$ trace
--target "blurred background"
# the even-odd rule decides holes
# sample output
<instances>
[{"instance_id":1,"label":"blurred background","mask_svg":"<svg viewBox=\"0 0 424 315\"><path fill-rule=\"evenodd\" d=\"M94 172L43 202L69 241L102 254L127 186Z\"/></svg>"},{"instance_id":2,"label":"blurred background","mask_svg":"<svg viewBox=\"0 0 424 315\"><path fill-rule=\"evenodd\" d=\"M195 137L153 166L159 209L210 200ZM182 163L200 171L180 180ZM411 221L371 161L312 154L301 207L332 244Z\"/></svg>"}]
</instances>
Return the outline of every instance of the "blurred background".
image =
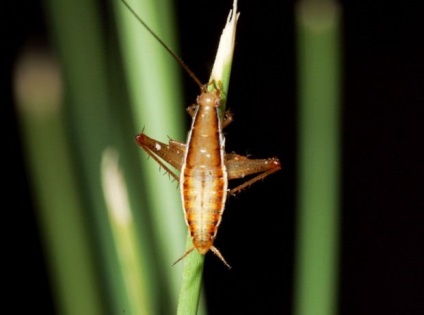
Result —
<instances>
[{"instance_id":1,"label":"blurred background","mask_svg":"<svg viewBox=\"0 0 424 315\"><path fill-rule=\"evenodd\" d=\"M180 104L170 114L179 118L178 135L173 130L160 114L140 114L142 118L135 120L124 72L123 49L118 43L123 34L116 30L119 19L112 1L85 1L95 14L96 21L78 12L61 31L54 20L66 19L65 15L54 16L54 5L48 2L24 0L6 3L3 11L2 106L4 113L6 149L4 218L6 275L11 280L6 283L7 298L4 305L19 313L59 314L56 283L52 280L52 259L48 239L56 239L54 230L45 231L45 226L56 225L49 219L42 219L43 189L34 188L35 184L43 186L43 175L51 172L54 162L69 159L69 174L55 173L58 187L69 176L77 195L78 220L84 221L76 232L81 237L92 241L83 252L92 259L87 270L95 270L93 292L105 314L114 314L110 288L115 281L104 278L117 262L112 257L110 265L103 266L107 244L113 242L107 231L108 223L100 224L96 212L108 207L91 194L101 194L101 163L115 160L114 154L99 158L100 146L117 148L123 174L132 174L133 178L127 181L130 203L144 209L150 195L142 168L151 167L154 177L163 177L151 159L143 166L138 165L147 159L132 139L145 127L147 135L156 126L153 137L166 143L167 135L184 143L190 120L184 109L195 100L199 88L179 69L173 81L182 88L180 94L174 94ZM424 314L423 187L424 84L423 3L393 4L382 2L339 1L338 28L335 32L337 55L341 62L336 70L339 102L332 113L338 118L335 128L335 206L330 227L333 237L335 263L330 311L318 314ZM227 150L258 158L279 157L283 169L228 200L216 245L233 268L230 272L211 254L206 256L204 276L204 303L201 308L207 314L302 314L298 307L298 264L301 203L298 198L302 193L302 129L299 62L303 41L299 29L295 1L241 1L239 7L240 15L227 106L234 113L234 122L225 130ZM233 1L189 1L174 2L166 11L172 19L175 36L171 45L203 82L208 80L221 31ZM27 101L17 94L19 70L29 51L52 76L44 86L54 94L49 101L61 103L65 108L61 117L63 137L38 144L33 141L55 129L55 123L48 120L48 128L39 134L32 118L23 109ZM181 271L169 265L183 252L185 231L179 203L174 209L166 208L179 214L150 240L139 245L154 255L145 264L155 265L163 257L160 268L156 266L146 287L156 293L155 304L166 304L174 293L161 278L172 273L172 286L177 287ZM73 83L66 52L76 45L61 45L60 37L78 25L81 29L80 35L98 27L103 44L90 51L90 40L81 44L82 53L93 54L92 60L102 59L108 66L92 77L90 63L85 64L88 82ZM93 88L96 105L87 113L82 104L75 111L70 104L78 100L77 94L66 92L80 85L87 86L89 95ZM28 154L44 147L49 153L49 144L56 149L64 144L64 151L44 165L33 162ZM143 223L139 237L146 237L154 227L154 213L135 218ZM159 256L158 245L163 241L175 249L169 256ZM98 168L91 174L90 157L98 154ZM156 314L173 313L175 300ZM67 197L57 196L56 204L74 204ZM107 80L107 84L88 85L97 76ZM70 265L69 274L76 280L81 274ZM175 225L179 228L168 237L167 228ZM84 6L84 2L74 2L66 6ZM106 109L101 106L107 101L114 103ZM79 18L94 22L83 25ZM326 181L326 169L323 169L323 186ZM183 235L178 242L171 235ZM153 93L167 93L158 88ZM98 189L88 188L97 183ZM140 35L145 32L140 24Z\"/></svg>"}]
</instances>

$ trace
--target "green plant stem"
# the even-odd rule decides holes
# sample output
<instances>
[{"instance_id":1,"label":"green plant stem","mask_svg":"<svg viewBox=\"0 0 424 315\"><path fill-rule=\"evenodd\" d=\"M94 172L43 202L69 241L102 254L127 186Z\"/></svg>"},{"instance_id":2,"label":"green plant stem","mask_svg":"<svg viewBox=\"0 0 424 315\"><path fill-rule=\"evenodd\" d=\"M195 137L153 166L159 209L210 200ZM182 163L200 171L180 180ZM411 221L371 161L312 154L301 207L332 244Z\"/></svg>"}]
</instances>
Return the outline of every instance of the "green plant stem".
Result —
<instances>
[{"instance_id":1,"label":"green plant stem","mask_svg":"<svg viewBox=\"0 0 424 315\"><path fill-rule=\"evenodd\" d=\"M183 271L182 282L180 292L177 314L198 314L198 308L200 295L201 291L202 277L204 262L204 255L199 254L195 249L193 252L188 255L185 259L185 266ZM193 245L192 239L190 233L188 233L187 240L186 248L191 248Z\"/></svg>"},{"instance_id":2,"label":"green plant stem","mask_svg":"<svg viewBox=\"0 0 424 315\"><path fill-rule=\"evenodd\" d=\"M338 6L332 1L299 1L297 8L298 63L299 109L299 164L297 233L294 314L299 315L327 315L336 314L338 261L340 158L339 100L340 88L339 41L340 35L339 31L340 14Z\"/></svg>"},{"instance_id":3,"label":"green plant stem","mask_svg":"<svg viewBox=\"0 0 424 315\"><path fill-rule=\"evenodd\" d=\"M124 310L129 314L136 314L138 301L130 294L131 290L124 276L126 272L123 268L118 255L121 248L117 248L109 219L104 192L102 188L102 181L101 164L103 155L106 149L111 147L122 148L130 141L128 136L121 134L120 123L124 124L116 113L115 105L111 87L112 85L108 50L104 41L105 36L100 14L95 2L91 0L64 1L46 0L45 5L53 42L61 62L66 90L66 110L69 135L73 146L71 156L78 168L75 172L78 176L78 189L84 204L86 216L91 219L91 234L94 240L94 247L98 256L96 260L97 266L96 271L100 276L102 294L108 298L102 301L107 311L104 313L119 314ZM151 292L144 290L145 295L155 291L153 284ZM73 303L80 303L77 299Z\"/></svg>"},{"instance_id":4,"label":"green plant stem","mask_svg":"<svg viewBox=\"0 0 424 315\"><path fill-rule=\"evenodd\" d=\"M61 76L57 60L47 53L35 50L25 52L18 61L15 80L15 90L18 108L18 114L26 163L34 199L39 230L41 234L43 248L53 296L55 309L58 314L105 314L105 308L102 302L101 288L99 284L93 257L93 249L83 204L80 194L77 176L74 166L63 105ZM27 268L33 268L29 262Z\"/></svg>"},{"instance_id":5,"label":"green plant stem","mask_svg":"<svg viewBox=\"0 0 424 315\"><path fill-rule=\"evenodd\" d=\"M221 109L222 113L225 112L225 101L228 94L228 89L232 63L237 22L239 14L237 11L237 1L234 1L232 13L230 13L229 19L222 33L217 53L209 82L215 81L221 89L221 95L224 97ZM201 292L202 275L204 262L204 257L195 250L184 259L183 279L180 293L177 314L182 315L196 315L198 311L197 308ZM187 250L193 246L191 235L188 233L187 240ZM207 88L214 89L217 85L211 84Z\"/></svg>"},{"instance_id":6,"label":"green plant stem","mask_svg":"<svg viewBox=\"0 0 424 315\"><path fill-rule=\"evenodd\" d=\"M167 134L177 141L183 140L186 121L180 83L180 70L178 65L152 35L148 33L129 9L119 0L113 2L125 80L132 116L133 124L137 127L131 137L141 132L145 128L146 133L156 139L166 139ZM158 166L151 159L147 159L145 153L137 147L141 171L138 175L143 182L143 187L138 187L138 196L145 200L144 206L136 210L147 215L151 224L152 235L150 237L156 245L150 253L154 253L156 263L154 270L159 271L161 292L157 292L156 299L160 301L167 300L161 305L163 313L168 313L176 309L182 265L171 266L172 262L179 256L184 245L186 229L181 204L180 196L175 182L170 181L168 176L161 176L163 172L158 171ZM173 19L171 1L162 2L141 0L126 1L134 12L168 45L175 51ZM131 143L136 149L136 143L131 139Z\"/></svg>"}]
</instances>

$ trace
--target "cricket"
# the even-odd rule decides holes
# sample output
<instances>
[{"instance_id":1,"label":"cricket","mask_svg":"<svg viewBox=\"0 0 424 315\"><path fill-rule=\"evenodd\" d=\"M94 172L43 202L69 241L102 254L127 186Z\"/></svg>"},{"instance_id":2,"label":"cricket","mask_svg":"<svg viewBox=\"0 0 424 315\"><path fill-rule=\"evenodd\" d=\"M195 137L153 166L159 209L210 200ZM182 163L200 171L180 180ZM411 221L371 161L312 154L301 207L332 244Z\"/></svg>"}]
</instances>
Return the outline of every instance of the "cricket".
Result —
<instances>
[{"instance_id":1,"label":"cricket","mask_svg":"<svg viewBox=\"0 0 424 315\"><path fill-rule=\"evenodd\" d=\"M220 108L223 101L222 96L222 84L213 80L203 85L190 69L153 31L130 6L125 0L121 0L134 16L145 28L170 54L177 61L201 89L195 103L186 109L192 120L186 143L179 142L171 139L167 144L148 137L143 131L135 137L136 143L174 179L179 183L181 197L186 223L192 239L193 246L184 252L182 256L175 261L174 265L183 259L194 250L204 255L211 250L228 268L231 268L221 253L214 245L220 223L228 196L236 194L256 182L281 169L279 158L255 159L234 153L225 153L225 138L222 131L233 119L229 111L222 113ZM229 180L246 178L247 176L251 177L241 184L233 188L229 188ZM233 18L237 18L236 12L231 13ZM176 170L171 170L168 164ZM178 175L175 171L180 171Z\"/></svg>"}]
</instances>

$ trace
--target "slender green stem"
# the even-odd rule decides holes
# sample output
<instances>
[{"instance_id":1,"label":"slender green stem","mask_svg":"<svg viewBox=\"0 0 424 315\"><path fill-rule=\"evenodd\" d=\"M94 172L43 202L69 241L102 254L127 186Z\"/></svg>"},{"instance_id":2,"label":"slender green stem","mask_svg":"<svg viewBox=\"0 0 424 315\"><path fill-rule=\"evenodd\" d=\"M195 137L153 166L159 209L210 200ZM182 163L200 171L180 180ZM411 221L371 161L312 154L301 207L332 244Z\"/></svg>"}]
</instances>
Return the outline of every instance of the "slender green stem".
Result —
<instances>
[{"instance_id":1,"label":"slender green stem","mask_svg":"<svg viewBox=\"0 0 424 315\"><path fill-rule=\"evenodd\" d=\"M221 93L223 98L222 111L225 112L225 101L228 94L229 81L233 56L237 22L239 14L237 11L237 1L234 0L233 9L229 16L227 23L222 33L217 53L211 75L210 80L218 84L210 84L208 88L214 89L218 86L222 88ZM183 275L183 280L180 292L177 315L193 315L197 314L197 307L201 292L202 274L204 262L204 257L195 250L184 259L185 265ZM187 240L187 250L193 246L191 237L188 233Z\"/></svg>"},{"instance_id":2,"label":"slender green stem","mask_svg":"<svg viewBox=\"0 0 424 315\"><path fill-rule=\"evenodd\" d=\"M45 51L31 50L23 53L17 64L15 80L15 90L24 152L35 204L36 214L52 291L55 309L58 314L88 314L99 315L107 313L102 301L101 288L97 278L90 235L88 230L84 205L80 194L77 175L75 171L72 150L70 146L63 102L63 84L57 60ZM29 262L27 268L33 268Z\"/></svg>"},{"instance_id":3,"label":"slender green stem","mask_svg":"<svg viewBox=\"0 0 424 315\"><path fill-rule=\"evenodd\" d=\"M168 135L179 141L184 138L186 119L184 109L186 105L181 102L182 98L179 73L179 65L171 58L167 52L143 26L133 14L136 13L174 52L176 50L171 1L126 0L127 4L131 7L132 11L119 0L112 0L118 29L118 38L121 51L125 82L132 114L133 123L136 127L134 133L127 136L131 137L145 129L146 133L155 138L165 140ZM184 246L186 229L181 206L180 196L175 182L170 181L168 176L161 176L162 172L158 172L158 166L139 149L134 141L128 139L133 147L138 150L141 171L137 175L142 181L143 186L134 187L133 193L144 200L144 205L136 210L135 216L143 215L144 220L139 220L142 225L149 223L150 227L142 227L152 231L150 238L156 245L149 252L145 252L145 256L154 255L155 266L152 270L158 270L158 277L163 282L154 284L161 287L161 292L155 292L155 300L167 302L161 303L162 313L169 313L177 308L177 299L182 269L182 265L171 266L172 262L181 255L181 251Z\"/></svg>"},{"instance_id":4,"label":"slender green stem","mask_svg":"<svg viewBox=\"0 0 424 315\"><path fill-rule=\"evenodd\" d=\"M204 255L200 254L195 250L187 256L184 261L185 265L183 272L182 281L180 292L177 314L198 314L198 308L200 295L201 291L202 277L204 262ZM192 239L188 232L187 241L187 248L191 248L193 246Z\"/></svg>"},{"instance_id":5,"label":"slender green stem","mask_svg":"<svg viewBox=\"0 0 424 315\"><path fill-rule=\"evenodd\" d=\"M297 8L298 61L299 95L299 157L298 214L294 314L299 315L327 315L336 314L338 261L339 185L339 155L340 145L339 112L340 75L339 62L339 30L340 14L338 6L332 1L300 1Z\"/></svg>"},{"instance_id":6,"label":"slender green stem","mask_svg":"<svg viewBox=\"0 0 424 315\"><path fill-rule=\"evenodd\" d=\"M64 97L67 139L72 147L69 156L72 160L74 173L78 174L76 188L83 204L85 219L90 222L90 233L92 237L88 245L95 249L96 261L101 261L92 275L102 282L97 284L101 289L99 293L109 296L107 301L102 300L102 305L112 313L118 313L124 308L128 308L128 300L124 289L125 285L120 273L115 254L115 248L111 239L110 229L107 219L106 207L100 179L100 164L103 151L116 140L114 131L118 130L117 123L110 111L112 107L108 67L101 17L94 1L90 0L62 1L46 0L44 4L52 42L60 63L65 90ZM87 303L81 299L74 299L72 303ZM73 267L67 271L72 274ZM72 234L68 234L68 238L73 238ZM83 275L73 275L77 278ZM59 179L56 184L61 185Z\"/></svg>"},{"instance_id":7,"label":"slender green stem","mask_svg":"<svg viewBox=\"0 0 424 315\"><path fill-rule=\"evenodd\" d=\"M66 90L66 116L69 136L72 140L73 147L70 156L77 167L78 181L77 188L83 200L86 218L90 218L90 229L97 255L95 273L100 280L101 295L109 297L102 301L107 311L100 313L120 314L124 309L127 314L139 314L141 310L152 313L151 309L158 304L154 297L159 285L153 272L151 255L143 254L152 252L146 241L137 242L138 232L133 221L127 221L125 231L115 218L110 216L111 202L118 192L104 189L107 171L101 166L107 152L117 152L127 161L120 167L124 168L121 188L134 186L127 183L136 174L140 174L139 168L127 158L132 155L132 159L136 159L136 151L127 148L133 144L132 138L135 131L127 132L132 123L123 114L129 112L122 99L113 93L120 82L116 82L114 73L111 69L113 50L107 49L105 29L100 19L100 11L91 0L77 0L72 2L62 1L46 1L47 13L57 53L61 61ZM128 207L134 206L130 213L137 213L134 209L139 210L140 198L129 197ZM82 303L82 299L73 299L74 304ZM127 274L131 274L138 279L131 279ZM91 312L71 312L81 314L88 314ZM142 251L143 255L139 254L136 249Z\"/></svg>"},{"instance_id":8,"label":"slender green stem","mask_svg":"<svg viewBox=\"0 0 424 315\"><path fill-rule=\"evenodd\" d=\"M110 148L105 150L102 159L101 167L102 173L102 184L108 211L108 216L111 228L113 240L116 248L118 264L120 269L125 287L125 291L129 301L126 313L133 314L154 314L153 307L155 304L152 298L154 296L152 282L155 280L150 277L146 268L146 261L140 253L147 250L138 240L136 231L137 227L132 213L128 196L128 191L123 171L118 162L118 150Z\"/></svg>"}]
</instances>

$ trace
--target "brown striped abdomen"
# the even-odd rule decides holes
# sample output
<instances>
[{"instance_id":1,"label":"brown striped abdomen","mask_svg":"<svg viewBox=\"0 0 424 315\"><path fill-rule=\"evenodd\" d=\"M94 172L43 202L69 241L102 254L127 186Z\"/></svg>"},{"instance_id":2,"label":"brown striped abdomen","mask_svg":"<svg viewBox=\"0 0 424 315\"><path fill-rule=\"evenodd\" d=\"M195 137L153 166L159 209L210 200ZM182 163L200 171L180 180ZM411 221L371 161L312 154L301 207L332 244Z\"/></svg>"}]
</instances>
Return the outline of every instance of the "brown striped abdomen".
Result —
<instances>
[{"instance_id":1,"label":"brown striped abdomen","mask_svg":"<svg viewBox=\"0 0 424 315\"><path fill-rule=\"evenodd\" d=\"M185 159L182 167L180 180L182 201L187 225L193 239L193 246L203 255L212 247L225 205L228 184L226 168L224 162L224 140L221 133L221 121L219 115L219 96L215 93L203 93L198 98L198 106L195 111L191 129L188 137Z\"/></svg>"},{"instance_id":2,"label":"brown striped abdomen","mask_svg":"<svg viewBox=\"0 0 424 315\"><path fill-rule=\"evenodd\" d=\"M189 230L193 239L193 244L200 253L204 254L209 250L213 243L222 215L226 198L226 190L227 184L222 169L203 171L186 169L186 178L182 188L184 196L183 203L185 211L186 219ZM189 173L195 173L197 176L190 176Z\"/></svg>"}]
</instances>

